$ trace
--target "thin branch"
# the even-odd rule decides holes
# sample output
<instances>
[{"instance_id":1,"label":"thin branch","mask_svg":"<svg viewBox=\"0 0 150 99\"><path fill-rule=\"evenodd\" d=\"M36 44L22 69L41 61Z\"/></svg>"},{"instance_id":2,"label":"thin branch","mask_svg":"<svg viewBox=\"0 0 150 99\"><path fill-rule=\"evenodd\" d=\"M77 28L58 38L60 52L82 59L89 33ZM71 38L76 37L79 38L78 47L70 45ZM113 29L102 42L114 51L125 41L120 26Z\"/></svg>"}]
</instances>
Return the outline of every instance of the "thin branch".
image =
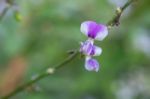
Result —
<instances>
[{"instance_id":1,"label":"thin branch","mask_svg":"<svg viewBox=\"0 0 150 99\"><path fill-rule=\"evenodd\" d=\"M44 78L53 74L57 71L55 70L58 70L62 67L70 62L77 56L79 52L76 50L71 54L69 55L71 56L69 56L63 61L57 65L53 67L49 67L48 70L47 68L45 72L44 70L44 72L40 74L36 77L23 85L20 86L14 90L14 91L7 95L1 98L4 99L8 99L18 93L25 89L29 86L30 86L43 78Z\"/></svg>"},{"instance_id":2,"label":"thin branch","mask_svg":"<svg viewBox=\"0 0 150 99\"><path fill-rule=\"evenodd\" d=\"M4 99L8 99L18 93L22 91L27 88L27 87L32 85L33 84L46 77L55 73L55 71L64 66L68 63L72 61L78 54L80 52L76 51L73 51L69 54L71 54L70 56L66 58L63 62L60 63L56 66L52 68L53 67L51 67L47 69L46 70L46 71L40 74L36 78L31 80L23 85L22 85L17 88L11 93L1 98ZM116 14L112 19L112 20L109 21L107 25L109 27L118 26L119 24L119 22L121 15L126 8L132 3L137 0L129 0L124 6L117 9L117 13Z\"/></svg>"},{"instance_id":3,"label":"thin branch","mask_svg":"<svg viewBox=\"0 0 150 99\"><path fill-rule=\"evenodd\" d=\"M9 4L5 1L0 1L0 6L2 6L2 8L0 10L1 10L0 13L1 11L0 15L0 19L1 21L8 10L9 8Z\"/></svg>"},{"instance_id":4,"label":"thin branch","mask_svg":"<svg viewBox=\"0 0 150 99\"><path fill-rule=\"evenodd\" d=\"M4 5L0 5L1 6L5 6L4 9L1 10L3 10L1 14L0 15L0 21L1 21L7 12L11 7L12 6L16 3L14 1L16 0L4 0L0 2L1 4L1 2L5 4Z\"/></svg>"},{"instance_id":5,"label":"thin branch","mask_svg":"<svg viewBox=\"0 0 150 99\"><path fill-rule=\"evenodd\" d=\"M112 18L113 19L109 21L107 25L109 28L113 27L114 26L118 26L120 23L120 18L124 10L130 5L134 2L138 0L128 0L127 3L125 3L122 7L118 7L116 11L116 15Z\"/></svg>"},{"instance_id":6,"label":"thin branch","mask_svg":"<svg viewBox=\"0 0 150 99\"><path fill-rule=\"evenodd\" d=\"M2 20L9 8L7 6L3 11L1 15L0 16L0 20Z\"/></svg>"}]
</instances>

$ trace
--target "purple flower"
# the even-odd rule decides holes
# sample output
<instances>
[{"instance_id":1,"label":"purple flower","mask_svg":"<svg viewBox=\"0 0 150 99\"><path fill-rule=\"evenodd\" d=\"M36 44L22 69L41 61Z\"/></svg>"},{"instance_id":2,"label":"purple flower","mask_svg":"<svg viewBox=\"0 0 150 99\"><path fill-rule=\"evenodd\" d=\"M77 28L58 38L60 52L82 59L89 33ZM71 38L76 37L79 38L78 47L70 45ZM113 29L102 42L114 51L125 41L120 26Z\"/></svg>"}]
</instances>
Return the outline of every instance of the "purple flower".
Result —
<instances>
[{"instance_id":1,"label":"purple flower","mask_svg":"<svg viewBox=\"0 0 150 99\"><path fill-rule=\"evenodd\" d=\"M90 57L86 57L85 64L85 69L89 71L94 71L98 72L99 68L99 62L98 64L97 60L93 59Z\"/></svg>"},{"instance_id":2,"label":"purple flower","mask_svg":"<svg viewBox=\"0 0 150 99\"><path fill-rule=\"evenodd\" d=\"M82 33L83 33L90 38L95 39L101 41L108 35L108 31L107 26L106 26L102 24L97 24L96 22L92 21L86 21L82 23L80 29Z\"/></svg>"},{"instance_id":3,"label":"purple flower","mask_svg":"<svg viewBox=\"0 0 150 99\"><path fill-rule=\"evenodd\" d=\"M82 23L80 28L81 32L87 36L88 37L88 41L87 39L86 41L81 43L80 52L85 55L85 66L86 70L90 71L94 71L98 72L99 68L99 64L98 61L92 58L94 56L98 56L102 53L102 49L101 48L94 45L94 40L97 40L102 41L108 34L108 30L106 25L100 24L95 23L97 22L91 21L86 21Z\"/></svg>"},{"instance_id":4,"label":"purple flower","mask_svg":"<svg viewBox=\"0 0 150 99\"><path fill-rule=\"evenodd\" d=\"M80 52L84 54L84 55L91 56L98 56L102 53L102 49L101 48L94 45L93 46L93 41L89 40L86 41L82 43L81 42Z\"/></svg>"}]
</instances>

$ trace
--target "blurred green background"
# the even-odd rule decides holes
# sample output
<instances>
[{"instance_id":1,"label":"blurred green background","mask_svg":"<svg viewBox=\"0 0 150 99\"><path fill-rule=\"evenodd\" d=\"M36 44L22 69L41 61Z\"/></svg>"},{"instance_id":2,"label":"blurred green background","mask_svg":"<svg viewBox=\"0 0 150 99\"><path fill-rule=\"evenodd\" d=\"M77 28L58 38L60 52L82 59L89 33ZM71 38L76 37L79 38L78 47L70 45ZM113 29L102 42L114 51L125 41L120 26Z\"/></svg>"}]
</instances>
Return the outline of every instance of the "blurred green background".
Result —
<instances>
[{"instance_id":1,"label":"blurred green background","mask_svg":"<svg viewBox=\"0 0 150 99\"><path fill-rule=\"evenodd\" d=\"M128 0L17 0L16 3L20 7L17 8L22 16L22 20L19 22L15 19L14 14L15 13L12 7L9 9L0 21L0 80L1 84L0 93L1 95L21 84L35 77L39 73L43 71L48 66L52 66L62 61L66 57L69 50L79 48L80 44L79 43L87 39L80 31L80 23L87 20L93 20L97 22L106 24L115 14L116 6L121 6ZM102 55L96 58L98 59L101 65L100 71L98 73L86 71L84 67L84 59L78 57L64 67L59 70L59 72L40 81L31 87L13 97L12 99L150 99L150 9L150 0L140 0L125 10L120 20L121 24L117 27L115 27L109 31L109 34L105 40L101 42L96 42L98 46L102 47L103 51Z\"/></svg>"}]
</instances>

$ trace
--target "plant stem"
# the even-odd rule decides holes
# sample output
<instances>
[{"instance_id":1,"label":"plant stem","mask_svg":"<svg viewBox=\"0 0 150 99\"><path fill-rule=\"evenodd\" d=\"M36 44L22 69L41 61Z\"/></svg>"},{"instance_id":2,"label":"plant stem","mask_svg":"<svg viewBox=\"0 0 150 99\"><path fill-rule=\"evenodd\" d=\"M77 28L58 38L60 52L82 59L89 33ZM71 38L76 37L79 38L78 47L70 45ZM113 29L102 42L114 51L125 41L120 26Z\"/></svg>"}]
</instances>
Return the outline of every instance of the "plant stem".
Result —
<instances>
[{"instance_id":1,"label":"plant stem","mask_svg":"<svg viewBox=\"0 0 150 99\"><path fill-rule=\"evenodd\" d=\"M15 0L4 0L0 2L4 3L4 5L0 5L0 6L4 6L5 4L5 7L2 12L0 16L0 21L1 21L9 9L15 4Z\"/></svg>"},{"instance_id":2,"label":"plant stem","mask_svg":"<svg viewBox=\"0 0 150 99\"><path fill-rule=\"evenodd\" d=\"M9 6L6 2L2 1L0 2L4 3L0 5L1 6L5 6L4 9L1 9L2 11L0 15L0 22L2 20L6 13L9 9Z\"/></svg>"},{"instance_id":3,"label":"plant stem","mask_svg":"<svg viewBox=\"0 0 150 99\"><path fill-rule=\"evenodd\" d=\"M77 56L79 52L77 51L73 51L69 57L68 57L63 61L54 67L52 69L51 67L47 69L46 70L46 71L40 74L36 78L31 80L23 85L20 86L14 90L14 91L7 95L1 98L4 99L8 99L16 94L20 92L29 86L31 86L33 84L46 77L53 74L54 72L55 74L55 71L64 66L71 61ZM135 1L137 0L129 0L124 6L118 9L117 8L117 12L116 14L113 18L113 19L108 22L107 26L109 27L118 26L119 24L120 17L122 13L129 5Z\"/></svg>"},{"instance_id":4,"label":"plant stem","mask_svg":"<svg viewBox=\"0 0 150 99\"><path fill-rule=\"evenodd\" d=\"M116 13L116 15L112 18L113 19L109 21L107 25L109 28L113 27L114 26L118 26L120 24L119 20L120 22L120 18L124 10L130 5L134 2L138 0L129 0L121 7L117 8Z\"/></svg>"},{"instance_id":5,"label":"plant stem","mask_svg":"<svg viewBox=\"0 0 150 99\"><path fill-rule=\"evenodd\" d=\"M74 52L63 61L57 65L56 66L47 68L46 71L45 71L35 78L26 83L25 84L18 87L12 92L9 94L1 98L4 99L8 99L18 93L25 89L29 86L30 86L43 78L47 77L47 76L51 75L56 72L56 70L60 69L62 67L71 61L77 56L79 52L75 50Z\"/></svg>"}]
</instances>

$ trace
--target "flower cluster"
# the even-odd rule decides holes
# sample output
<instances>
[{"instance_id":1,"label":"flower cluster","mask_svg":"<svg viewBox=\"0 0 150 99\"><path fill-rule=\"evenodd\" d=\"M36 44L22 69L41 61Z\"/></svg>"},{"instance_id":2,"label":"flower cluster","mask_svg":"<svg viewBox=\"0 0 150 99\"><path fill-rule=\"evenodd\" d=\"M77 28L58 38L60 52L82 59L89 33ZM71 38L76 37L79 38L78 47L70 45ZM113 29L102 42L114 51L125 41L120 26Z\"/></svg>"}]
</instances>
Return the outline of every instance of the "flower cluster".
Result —
<instances>
[{"instance_id":1,"label":"flower cluster","mask_svg":"<svg viewBox=\"0 0 150 99\"><path fill-rule=\"evenodd\" d=\"M82 23L80 28L81 32L87 36L88 38L85 42L81 42L80 52L85 55L85 68L89 71L96 71L96 73L99 69L99 64L97 60L93 58L93 56L97 56L101 55L102 51L103 50L99 47L94 45L94 40L97 40L102 41L108 34L108 30L106 25L100 24L95 23L97 22L91 21L86 21Z\"/></svg>"}]
</instances>

